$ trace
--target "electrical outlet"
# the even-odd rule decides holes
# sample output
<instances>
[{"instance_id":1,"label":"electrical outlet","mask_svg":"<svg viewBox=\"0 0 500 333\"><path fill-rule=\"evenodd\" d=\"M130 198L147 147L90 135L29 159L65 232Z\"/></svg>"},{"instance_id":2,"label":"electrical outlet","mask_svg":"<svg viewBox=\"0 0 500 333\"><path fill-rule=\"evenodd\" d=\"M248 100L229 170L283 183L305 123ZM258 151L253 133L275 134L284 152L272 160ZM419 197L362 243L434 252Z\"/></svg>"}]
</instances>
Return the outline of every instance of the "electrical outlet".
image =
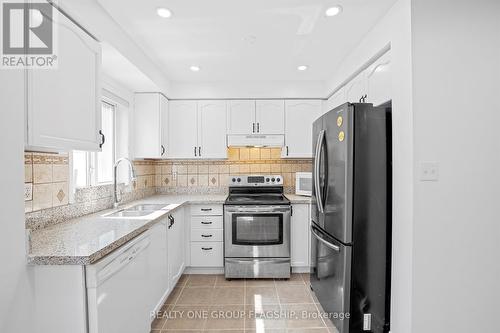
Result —
<instances>
[{"instance_id":1,"label":"electrical outlet","mask_svg":"<svg viewBox=\"0 0 500 333\"><path fill-rule=\"evenodd\" d=\"M172 181L175 181L173 182L177 181L177 171L174 171L172 174Z\"/></svg>"},{"instance_id":2,"label":"electrical outlet","mask_svg":"<svg viewBox=\"0 0 500 333\"><path fill-rule=\"evenodd\" d=\"M25 183L25 193L24 198L25 196L25 201L28 201L32 200L33 196L32 189L32 183Z\"/></svg>"},{"instance_id":3,"label":"electrical outlet","mask_svg":"<svg viewBox=\"0 0 500 333\"><path fill-rule=\"evenodd\" d=\"M419 177L421 181L438 181L439 179L439 164L436 162L421 162L420 165L420 177Z\"/></svg>"}]
</instances>

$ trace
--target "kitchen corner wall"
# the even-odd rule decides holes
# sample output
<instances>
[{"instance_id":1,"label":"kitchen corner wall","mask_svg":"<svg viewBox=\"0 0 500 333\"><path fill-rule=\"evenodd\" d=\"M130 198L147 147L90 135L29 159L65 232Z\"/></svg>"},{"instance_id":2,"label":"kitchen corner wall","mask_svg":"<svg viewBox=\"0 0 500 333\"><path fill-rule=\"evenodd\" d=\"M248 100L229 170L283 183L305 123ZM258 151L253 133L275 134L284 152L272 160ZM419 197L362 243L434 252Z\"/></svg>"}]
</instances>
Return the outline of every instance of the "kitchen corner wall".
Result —
<instances>
[{"instance_id":1,"label":"kitchen corner wall","mask_svg":"<svg viewBox=\"0 0 500 333\"><path fill-rule=\"evenodd\" d=\"M279 174L283 176L285 193L295 193L295 172L301 172L312 171L312 159L297 159L289 160L281 159L281 148L228 148L228 159L204 161L188 160L162 160L156 162L156 180L157 192L162 193L227 193L229 176L237 174Z\"/></svg>"}]
</instances>

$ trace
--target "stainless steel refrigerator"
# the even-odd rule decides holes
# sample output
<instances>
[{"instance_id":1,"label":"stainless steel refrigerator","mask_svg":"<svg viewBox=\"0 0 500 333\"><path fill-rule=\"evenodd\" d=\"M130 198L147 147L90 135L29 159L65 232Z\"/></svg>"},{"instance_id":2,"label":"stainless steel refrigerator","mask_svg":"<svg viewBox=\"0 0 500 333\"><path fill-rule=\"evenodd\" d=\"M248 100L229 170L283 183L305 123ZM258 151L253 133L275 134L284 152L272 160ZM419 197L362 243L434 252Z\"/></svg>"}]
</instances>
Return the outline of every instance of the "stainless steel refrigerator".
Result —
<instances>
[{"instance_id":1,"label":"stainless steel refrigerator","mask_svg":"<svg viewBox=\"0 0 500 333\"><path fill-rule=\"evenodd\" d=\"M391 102L377 107L366 103L353 104L346 103L326 113L313 123L313 177L311 239L311 267L310 284L324 310L340 333L363 332L389 332L390 326L391 225L392 180L391 153Z\"/></svg>"}]
</instances>

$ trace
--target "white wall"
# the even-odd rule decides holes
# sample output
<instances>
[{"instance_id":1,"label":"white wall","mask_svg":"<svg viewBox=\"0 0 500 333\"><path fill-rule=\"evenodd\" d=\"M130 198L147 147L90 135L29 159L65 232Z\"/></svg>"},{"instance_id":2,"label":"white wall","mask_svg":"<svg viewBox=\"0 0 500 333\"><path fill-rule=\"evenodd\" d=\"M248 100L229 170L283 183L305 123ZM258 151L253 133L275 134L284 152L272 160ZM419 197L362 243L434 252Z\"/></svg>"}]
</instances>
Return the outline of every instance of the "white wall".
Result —
<instances>
[{"instance_id":1,"label":"white wall","mask_svg":"<svg viewBox=\"0 0 500 333\"><path fill-rule=\"evenodd\" d=\"M392 281L391 332L398 333L410 333L411 329L412 265L413 202L413 146L411 60L411 23L410 0L399 0L389 11L385 17L367 34L359 44L346 58L339 67L334 76L328 81L325 94L330 93L338 88L369 62L372 57L390 45L391 59L393 124L393 222Z\"/></svg>"},{"instance_id":2,"label":"white wall","mask_svg":"<svg viewBox=\"0 0 500 333\"><path fill-rule=\"evenodd\" d=\"M24 180L24 96L23 86L24 82L23 70L0 70L0 154L2 162L0 169L0 229L0 332L12 332L21 333L35 332L31 318L35 312L34 303L33 272L26 264L25 249L24 192L23 188Z\"/></svg>"},{"instance_id":3,"label":"white wall","mask_svg":"<svg viewBox=\"0 0 500 333\"><path fill-rule=\"evenodd\" d=\"M229 98L324 98L324 83L321 81L273 81L255 82L251 81L217 82L199 82L195 83L179 82L171 82L171 88L168 97L171 99L203 99L216 98L220 99Z\"/></svg>"},{"instance_id":4,"label":"white wall","mask_svg":"<svg viewBox=\"0 0 500 333\"><path fill-rule=\"evenodd\" d=\"M500 295L500 223L499 212L500 188L500 55L500 2L496 0L478 0L473 2L464 0L412 0L414 126L416 167L414 221L413 332L498 333L498 315ZM421 161L434 161L439 163L439 182L421 182L418 178L418 166Z\"/></svg>"}]
</instances>

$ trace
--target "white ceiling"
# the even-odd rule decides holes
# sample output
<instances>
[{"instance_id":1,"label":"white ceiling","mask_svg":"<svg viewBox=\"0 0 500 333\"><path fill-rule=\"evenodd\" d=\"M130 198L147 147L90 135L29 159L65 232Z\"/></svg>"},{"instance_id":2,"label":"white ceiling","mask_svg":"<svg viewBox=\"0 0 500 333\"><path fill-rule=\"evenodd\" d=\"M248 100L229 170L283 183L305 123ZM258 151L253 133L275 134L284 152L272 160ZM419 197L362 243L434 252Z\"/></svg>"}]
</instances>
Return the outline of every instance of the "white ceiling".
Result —
<instances>
[{"instance_id":1,"label":"white ceiling","mask_svg":"<svg viewBox=\"0 0 500 333\"><path fill-rule=\"evenodd\" d=\"M388 10L396 0L179 0L144 0L140 1L98 0L100 4L162 70L169 80L187 82L220 81L323 81L328 79L339 64L364 36ZM336 17L327 18L324 14L325 9L339 3L344 11ZM174 13L170 19L159 18L156 13L156 7L167 7ZM310 69L301 73L295 67L303 64L308 65ZM191 65L201 66L201 71L192 73L189 69ZM255 37L254 43L247 42L249 35Z\"/></svg>"}]
</instances>

